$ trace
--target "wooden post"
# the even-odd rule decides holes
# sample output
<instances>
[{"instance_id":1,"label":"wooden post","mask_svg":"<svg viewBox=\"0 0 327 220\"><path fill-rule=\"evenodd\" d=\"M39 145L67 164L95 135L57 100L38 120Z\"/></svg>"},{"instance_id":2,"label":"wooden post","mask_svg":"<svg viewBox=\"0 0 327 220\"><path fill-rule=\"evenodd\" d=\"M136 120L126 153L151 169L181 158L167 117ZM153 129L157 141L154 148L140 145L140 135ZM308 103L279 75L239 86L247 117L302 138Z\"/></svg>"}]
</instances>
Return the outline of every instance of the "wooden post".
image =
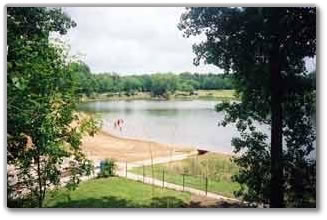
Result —
<instances>
[{"instance_id":1,"label":"wooden post","mask_svg":"<svg viewBox=\"0 0 327 220\"><path fill-rule=\"evenodd\" d=\"M184 192L185 182L185 174L182 174L183 178L183 190Z\"/></svg>"},{"instance_id":2,"label":"wooden post","mask_svg":"<svg viewBox=\"0 0 327 220\"><path fill-rule=\"evenodd\" d=\"M127 162L126 160L125 171L125 176L127 179Z\"/></svg>"},{"instance_id":3,"label":"wooden post","mask_svg":"<svg viewBox=\"0 0 327 220\"><path fill-rule=\"evenodd\" d=\"M162 183L163 181L162 185L163 183L162 188L164 188L164 182L165 180L164 179L165 175L164 177L165 172L164 174L164 168L163 171L163 178Z\"/></svg>"},{"instance_id":4,"label":"wooden post","mask_svg":"<svg viewBox=\"0 0 327 220\"><path fill-rule=\"evenodd\" d=\"M143 184L145 181L145 168L143 164Z\"/></svg>"},{"instance_id":5,"label":"wooden post","mask_svg":"<svg viewBox=\"0 0 327 220\"><path fill-rule=\"evenodd\" d=\"M225 173L225 162L223 160L223 173Z\"/></svg>"},{"instance_id":6,"label":"wooden post","mask_svg":"<svg viewBox=\"0 0 327 220\"><path fill-rule=\"evenodd\" d=\"M205 184L205 174L203 172L201 179L201 186L204 182Z\"/></svg>"},{"instance_id":7,"label":"wooden post","mask_svg":"<svg viewBox=\"0 0 327 220\"><path fill-rule=\"evenodd\" d=\"M208 186L208 179L206 175L205 182L205 192L207 196Z\"/></svg>"}]
</instances>

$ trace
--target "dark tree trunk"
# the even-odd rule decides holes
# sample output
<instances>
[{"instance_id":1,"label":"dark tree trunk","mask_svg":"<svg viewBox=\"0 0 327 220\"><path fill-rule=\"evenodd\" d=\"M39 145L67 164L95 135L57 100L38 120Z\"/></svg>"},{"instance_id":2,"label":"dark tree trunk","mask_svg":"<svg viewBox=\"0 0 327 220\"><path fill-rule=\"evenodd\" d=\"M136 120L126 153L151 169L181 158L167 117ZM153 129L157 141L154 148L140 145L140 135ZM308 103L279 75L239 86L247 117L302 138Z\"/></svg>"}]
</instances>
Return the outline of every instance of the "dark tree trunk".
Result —
<instances>
[{"instance_id":1,"label":"dark tree trunk","mask_svg":"<svg viewBox=\"0 0 327 220\"><path fill-rule=\"evenodd\" d=\"M271 186L270 203L270 207L275 208L280 208L284 206L283 199L283 176L282 153L282 98L283 94L281 73L280 66L280 60L278 52L274 52L271 57L270 67L271 79L271 120L272 118L271 125Z\"/></svg>"}]
</instances>

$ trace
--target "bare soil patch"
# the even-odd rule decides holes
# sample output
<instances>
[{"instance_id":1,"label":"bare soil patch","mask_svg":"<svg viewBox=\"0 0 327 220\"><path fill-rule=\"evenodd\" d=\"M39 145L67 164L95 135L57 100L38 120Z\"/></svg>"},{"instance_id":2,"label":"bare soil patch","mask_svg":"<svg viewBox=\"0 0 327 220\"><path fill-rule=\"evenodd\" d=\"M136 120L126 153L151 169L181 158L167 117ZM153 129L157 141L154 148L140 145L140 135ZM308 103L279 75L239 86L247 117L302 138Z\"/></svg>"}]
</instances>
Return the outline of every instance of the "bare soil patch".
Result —
<instances>
[{"instance_id":1,"label":"bare soil patch","mask_svg":"<svg viewBox=\"0 0 327 220\"><path fill-rule=\"evenodd\" d=\"M104 131L101 131L93 137L91 136L85 136L82 141L82 147L83 151L87 154L88 158L94 160L99 160L103 159L110 158L114 159L118 161L126 161L131 162L145 160L151 158L151 153L153 158L160 157L175 155L180 154L192 153L195 149L191 147L185 146L179 146L175 145L163 144L151 141L141 140L119 137L111 134Z\"/></svg>"}]
</instances>

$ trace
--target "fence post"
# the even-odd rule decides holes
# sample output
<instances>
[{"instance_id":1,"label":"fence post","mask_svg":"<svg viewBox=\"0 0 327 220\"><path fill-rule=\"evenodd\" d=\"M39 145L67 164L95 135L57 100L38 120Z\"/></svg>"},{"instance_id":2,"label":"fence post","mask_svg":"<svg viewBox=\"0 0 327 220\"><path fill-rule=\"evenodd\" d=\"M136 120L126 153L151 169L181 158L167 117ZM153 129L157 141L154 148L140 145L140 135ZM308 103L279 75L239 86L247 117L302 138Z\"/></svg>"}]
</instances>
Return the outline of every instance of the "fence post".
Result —
<instances>
[{"instance_id":1,"label":"fence post","mask_svg":"<svg viewBox=\"0 0 327 220\"><path fill-rule=\"evenodd\" d=\"M205 174L203 173L201 177L201 186L204 182L205 185Z\"/></svg>"},{"instance_id":2,"label":"fence post","mask_svg":"<svg viewBox=\"0 0 327 220\"><path fill-rule=\"evenodd\" d=\"M206 175L205 182L205 193L207 196L208 186L208 178Z\"/></svg>"},{"instance_id":3,"label":"fence post","mask_svg":"<svg viewBox=\"0 0 327 220\"><path fill-rule=\"evenodd\" d=\"M185 174L182 174L183 178L183 190L184 192L185 180Z\"/></svg>"},{"instance_id":4,"label":"fence post","mask_svg":"<svg viewBox=\"0 0 327 220\"><path fill-rule=\"evenodd\" d=\"M126 160L125 171L125 176L127 179L127 162Z\"/></svg>"},{"instance_id":5,"label":"fence post","mask_svg":"<svg viewBox=\"0 0 327 220\"><path fill-rule=\"evenodd\" d=\"M143 184L145 181L145 168L143 164Z\"/></svg>"},{"instance_id":6,"label":"fence post","mask_svg":"<svg viewBox=\"0 0 327 220\"><path fill-rule=\"evenodd\" d=\"M163 178L162 183L163 181L162 185L163 183L162 188L164 188L164 176L165 178L164 173L164 168L163 171Z\"/></svg>"}]
</instances>

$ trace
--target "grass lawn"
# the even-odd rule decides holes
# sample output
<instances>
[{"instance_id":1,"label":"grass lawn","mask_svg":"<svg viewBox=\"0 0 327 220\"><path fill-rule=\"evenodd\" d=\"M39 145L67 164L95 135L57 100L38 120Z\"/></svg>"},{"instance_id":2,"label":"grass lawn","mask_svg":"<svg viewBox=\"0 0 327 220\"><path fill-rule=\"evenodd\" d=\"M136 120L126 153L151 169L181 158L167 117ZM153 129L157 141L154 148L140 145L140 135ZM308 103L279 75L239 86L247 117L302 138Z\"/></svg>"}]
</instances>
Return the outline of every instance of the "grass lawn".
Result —
<instances>
[{"instance_id":1,"label":"grass lawn","mask_svg":"<svg viewBox=\"0 0 327 220\"><path fill-rule=\"evenodd\" d=\"M165 164L160 164L154 165L152 173L151 166L142 167L134 168L130 171L142 175L144 171L145 176L153 176L158 179L162 180L164 175L164 180L168 182L183 185L183 174L185 174L184 179L184 186L204 190L206 189L206 176L208 177L207 188L208 192L213 192L230 197L234 197L233 192L239 189L240 187L238 183L232 182L231 176L238 172L237 166L230 161L230 156L226 155L211 153L207 154Z\"/></svg>"},{"instance_id":2,"label":"grass lawn","mask_svg":"<svg viewBox=\"0 0 327 220\"><path fill-rule=\"evenodd\" d=\"M80 207L87 208L138 208L142 207L147 208L171 208L186 207L189 203L191 199L191 194L186 192L180 192L161 188L117 177L113 177L109 178L104 178L91 180L81 183L79 188L72 192L68 192L65 188L50 192L45 199L44 207L51 207L74 208Z\"/></svg>"},{"instance_id":3,"label":"grass lawn","mask_svg":"<svg viewBox=\"0 0 327 220\"><path fill-rule=\"evenodd\" d=\"M227 100L236 99L235 95L235 91L233 90L198 90L196 91L195 91L198 95L199 98L203 98L220 99Z\"/></svg>"}]
</instances>

